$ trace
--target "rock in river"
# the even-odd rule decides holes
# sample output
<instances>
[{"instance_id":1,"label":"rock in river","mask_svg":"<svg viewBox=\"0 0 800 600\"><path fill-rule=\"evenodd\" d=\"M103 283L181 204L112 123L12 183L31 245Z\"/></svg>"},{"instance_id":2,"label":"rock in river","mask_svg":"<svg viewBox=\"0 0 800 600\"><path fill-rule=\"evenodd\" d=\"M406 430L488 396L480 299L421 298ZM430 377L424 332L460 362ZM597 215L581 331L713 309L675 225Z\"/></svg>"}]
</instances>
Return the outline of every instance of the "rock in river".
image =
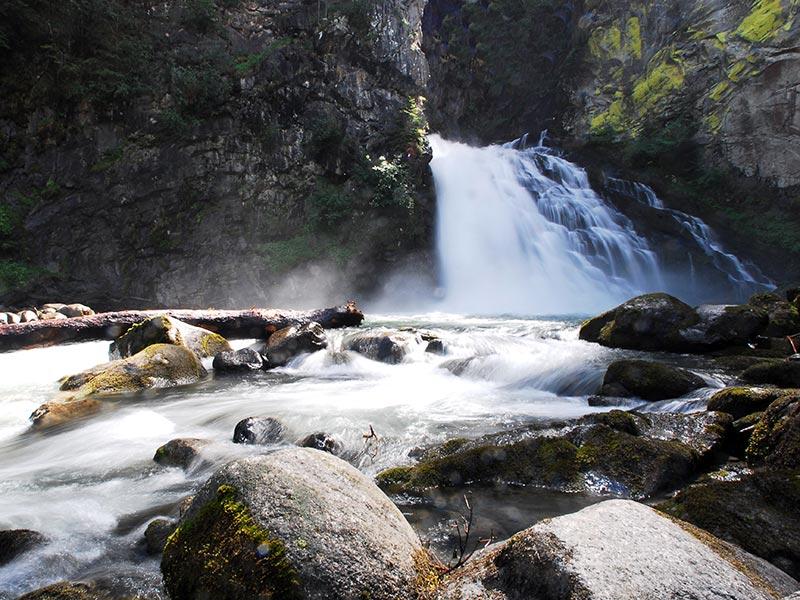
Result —
<instances>
[{"instance_id":1,"label":"rock in river","mask_svg":"<svg viewBox=\"0 0 800 600\"><path fill-rule=\"evenodd\" d=\"M323 327L318 323L313 322L300 325L294 325L281 329L270 335L264 348L263 353L267 359L270 367L284 366L294 357L304 353L312 353L327 347L327 339Z\"/></svg>"},{"instance_id":2,"label":"rock in river","mask_svg":"<svg viewBox=\"0 0 800 600\"><path fill-rule=\"evenodd\" d=\"M400 363L413 346L418 342L417 337L414 333L399 331L375 331L352 334L344 339L343 344L344 349L355 352L373 360L391 364L396 364Z\"/></svg>"},{"instance_id":3,"label":"rock in river","mask_svg":"<svg viewBox=\"0 0 800 600\"><path fill-rule=\"evenodd\" d=\"M493 546L450 576L437 596L437 600L514 600L531 599L554 600L671 599L700 600L765 600L777 598L796 589L796 582L765 563L696 529L672 520L645 505L623 500L609 500L569 515L543 521L517 534L504 543Z\"/></svg>"},{"instance_id":4,"label":"rock in river","mask_svg":"<svg viewBox=\"0 0 800 600\"><path fill-rule=\"evenodd\" d=\"M199 456L203 448L209 445L211 441L195 438L180 438L171 440L157 449L153 458L155 462L164 466L177 467L188 469Z\"/></svg>"},{"instance_id":5,"label":"rock in river","mask_svg":"<svg viewBox=\"0 0 800 600\"><path fill-rule=\"evenodd\" d=\"M26 529L16 529L14 530L4 530L0 531L0 566L4 565L10 562L20 555L46 542L46 537L38 532Z\"/></svg>"},{"instance_id":6,"label":"rock in river","mask_svg":"<svg viewBox=\"0 0 800 600\"><path fill-rule=\"evenodd\" d=\"M281 422L274 418L270 417L249 417L240 421L235 427L233 435L233 442L239 444L264 445L277 443L282 440L286 430L285 426Z\"/></svg>"},{"instance_id":7,"label":"rock in river","mask_svg":"<svg viewBox=\"0 0 800 600\"><path fill-rule=\"evenodd\" d=\"M129 357L154 344L170 344L183 346L191 350L201 358L212 357L222 352L232 351L230 344L220 335L202 328L193 326L166 315L159 315L146 320L131 327L110 345L109 354L112 360Z\"/></svg>"},{"instance_id":8,"label":"rock in river","mask_svg":"<svg viewBox=\"0 0 800 600\"><path fill-rule=\"evenodd\" d=\"M702 378L687 370L649 361L639 360L618 360L610 364L604 378L603 385L598 393L603 396L622 397L636 397L650 401L656 401L680 397L707 385Z\"/></svg>"},{"instance_id":9,"label":"rock in river","mask_svg":"<svg viewBox=\"0 0 800 600\"><path fill-rule=\"evenodd\" d=\"M166 588L173 600L204 598L247 600L258 598L325 600L369 598L373 600L415 599L433 564L413 530L395 505L364 475L345 462L326 453L297 448L237 460L219 469L199 492L176 532L168 540L161 564Z\"/></svg>"},{"instance_id":10,"label":"rock in river","mask_svg":"<svg viewBox=\"0 0 800 600\"><path fill-rule=\"evenodd\" d=\"M225 351L218 354L214 357L212 367L216 373L243 373L261 370L264 365L264 360L261 354L253 348L245 348L235 351Z\"/></svg>"}]
</instances>

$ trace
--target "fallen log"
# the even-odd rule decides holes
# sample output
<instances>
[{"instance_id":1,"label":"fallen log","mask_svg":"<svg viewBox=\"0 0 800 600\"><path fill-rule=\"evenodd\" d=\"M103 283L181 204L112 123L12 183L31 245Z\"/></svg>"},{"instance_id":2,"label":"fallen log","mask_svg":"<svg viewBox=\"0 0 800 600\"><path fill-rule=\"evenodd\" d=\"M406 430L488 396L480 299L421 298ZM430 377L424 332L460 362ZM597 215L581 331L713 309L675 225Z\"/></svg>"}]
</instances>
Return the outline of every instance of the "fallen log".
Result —
<instances>
[{"instance_id":1,"label":"fallen log","mask_svg":"<svg viewBox=\"0 0 800 600\"><path fill-rule=\"evenodd\" d=\"M271 309L227 310L194 310L178 309L110 312L75 318L43 320L17 324L0 325L0 352L48 346L65 343L116 339L131 326L153 316L165 314L184 322L211 330L228 339L263 339L278 330L293 324L302 324L314 321L329 329L360 325L364 316L354 302L342 306L308 311L299 311Z\"/></svg>"}]
</instances>

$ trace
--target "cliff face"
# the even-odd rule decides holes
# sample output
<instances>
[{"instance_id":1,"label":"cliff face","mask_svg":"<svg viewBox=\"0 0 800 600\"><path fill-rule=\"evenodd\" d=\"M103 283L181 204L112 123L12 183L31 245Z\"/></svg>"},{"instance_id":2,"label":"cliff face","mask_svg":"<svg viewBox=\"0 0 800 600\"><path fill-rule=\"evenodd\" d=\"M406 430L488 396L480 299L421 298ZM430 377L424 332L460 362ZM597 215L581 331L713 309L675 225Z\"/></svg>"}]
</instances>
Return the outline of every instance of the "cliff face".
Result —
<instances>
[{"instance_id":1,"label":"cliff face","mask_svg":"<svg viewBox=\"0 0 800 600\"><path fill-rule=\"evenodd\" d=\"M313 295L357 293L360 287L338 286L341 280L357 281L363 291L375 282L369 272L390 267L396 256L426 245L430 223L421 95L427 81L427 64L419 46L423 0L368 2L303 1L253 2L189 0L147 4L115 0L109 3L72 3L60 10L49 4L12 3L2 56L4 105L0 117L3 157L0 191L4 200L0 232L4 234L2 272L7 288L34 281L34 297L79 297L103 305L126 304L221 305L298 299L288 273L307 263L302 301L313 302ZM43 74L41 82L31 70L32 65Z\"/></svg>"}]
</instances>

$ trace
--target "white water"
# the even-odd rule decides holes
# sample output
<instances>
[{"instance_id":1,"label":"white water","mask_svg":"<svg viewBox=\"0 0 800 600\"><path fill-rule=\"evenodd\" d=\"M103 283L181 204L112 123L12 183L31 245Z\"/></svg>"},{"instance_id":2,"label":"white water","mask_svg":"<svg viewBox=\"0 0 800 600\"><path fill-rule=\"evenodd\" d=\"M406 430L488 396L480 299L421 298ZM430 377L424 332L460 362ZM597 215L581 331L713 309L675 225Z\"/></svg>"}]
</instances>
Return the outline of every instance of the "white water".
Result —
<instances>
[{"instance_id":1,"label":"white water","mask_svg":"<svg viewBox=\"0 0 800 600\"><path fill-rule=\"evenodd\" d=\"M177 503L207 478L215 466L243 454L270 450L236 445L230 441L235 424L246 416L263 415L279 418L290 431L287 444L311 432L324 430L344 442L347 458L367 473L409 462L408 452L413 448L460 436L472 437L513 427L540 418L570 418L597 410L587 405L587 396L595 391L610 360L634 354L606 349L577 340L577 321L568 319L493 319L430 315L426 317L372 320L368 327L423 326L442 338L448 347L448 356L431 355L419 344L401 365L385 365L339 349L344 332L330 332L330 349L298 359L287 368L250 377L212 378L197 385L109 400L106 411L73 426L43 434L27 433L29 413L56 392L58 378L106 360L107 343L94 343L0 354L0 529L31 528L45 533L52 542L0 569L0 598L4 600L56 580L125 574L130 588L158 593L160 582L157 559L145 556L140 543L145 526L155 516L173 514ZM576 501L530 490L536 497L517 497L508 507L490 511L492 518L507 522L487 524L496 531L512 532L540 516L579 508ZM156 448L175 437L202 437L215 442L203 456L209 462L186 473L179 469L157 467L151 460ZM371 424L380 437L379 452L374 459L365 453L363 435ZM670 409L689 410L699 407L695 397L670 403ZM412 521L427 529L432 517L410 511ZM695 363L700 372L715 377Z\"/></svg>"},{"instance_id":2,"label":"white water","mask_svg":"<svg viewBox=\"0 0 800 600\"><path fill-rule=\"evenodd\" d=\"M665 282L655 250L636 231L633 223L591 188L586 171L556 154L542 143L526 149L526 138L502 146L474 147L433 136L429 138L433 152L432 168L437 192L437 248L444 299L442 305L448 310L481 314L548 314L591 313L606 309L636 295L651 291L686 292L685 279L694 275L689 252L683 272ZM687 230L699 250L711 257L714 267L729 279L731 300L768 286L770 282L759 273L751 272L735 256L723 250L706 224L700 219L666 208L647 186L626 183L637 198L655 210L667 212ZM704 281L694 281L689 293L702 298ZM683 285L669 289L677 281Z\"/></svg>"}]
</instances>

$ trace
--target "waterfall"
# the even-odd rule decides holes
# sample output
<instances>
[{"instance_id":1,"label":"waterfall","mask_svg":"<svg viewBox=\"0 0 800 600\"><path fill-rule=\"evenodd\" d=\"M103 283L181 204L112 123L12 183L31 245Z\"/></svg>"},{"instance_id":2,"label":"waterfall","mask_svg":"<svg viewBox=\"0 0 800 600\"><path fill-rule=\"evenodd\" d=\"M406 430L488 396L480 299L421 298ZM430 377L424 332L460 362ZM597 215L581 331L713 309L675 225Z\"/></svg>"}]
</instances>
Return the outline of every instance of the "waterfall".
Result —
<instances>
[{"instance_id":1,"label":"waterfall","mask_svg":"<svg viewBox=\"0 0 800 600\"><path fill-rule=\"evenodd\" d=\"M432 168L437 196L437 248L444 308L449 311L482 314L552 314L589 313L608 308L633 296L651 291L671 291L665 282L657 254L630 219L592 189L586 171L539 143L527 148L525 138L502 146L474 147L433 136L429 138L433 153ZM735 256L723 251L703 221L667 208L648 187L617 180L619 186L628 185L651 210L666 211L681 222L699 248L713 256L715 267L728 275L732 283L757 281ZM685 264L684 277L690 277L691 255Z\"/></svg>"}]
</instances>

